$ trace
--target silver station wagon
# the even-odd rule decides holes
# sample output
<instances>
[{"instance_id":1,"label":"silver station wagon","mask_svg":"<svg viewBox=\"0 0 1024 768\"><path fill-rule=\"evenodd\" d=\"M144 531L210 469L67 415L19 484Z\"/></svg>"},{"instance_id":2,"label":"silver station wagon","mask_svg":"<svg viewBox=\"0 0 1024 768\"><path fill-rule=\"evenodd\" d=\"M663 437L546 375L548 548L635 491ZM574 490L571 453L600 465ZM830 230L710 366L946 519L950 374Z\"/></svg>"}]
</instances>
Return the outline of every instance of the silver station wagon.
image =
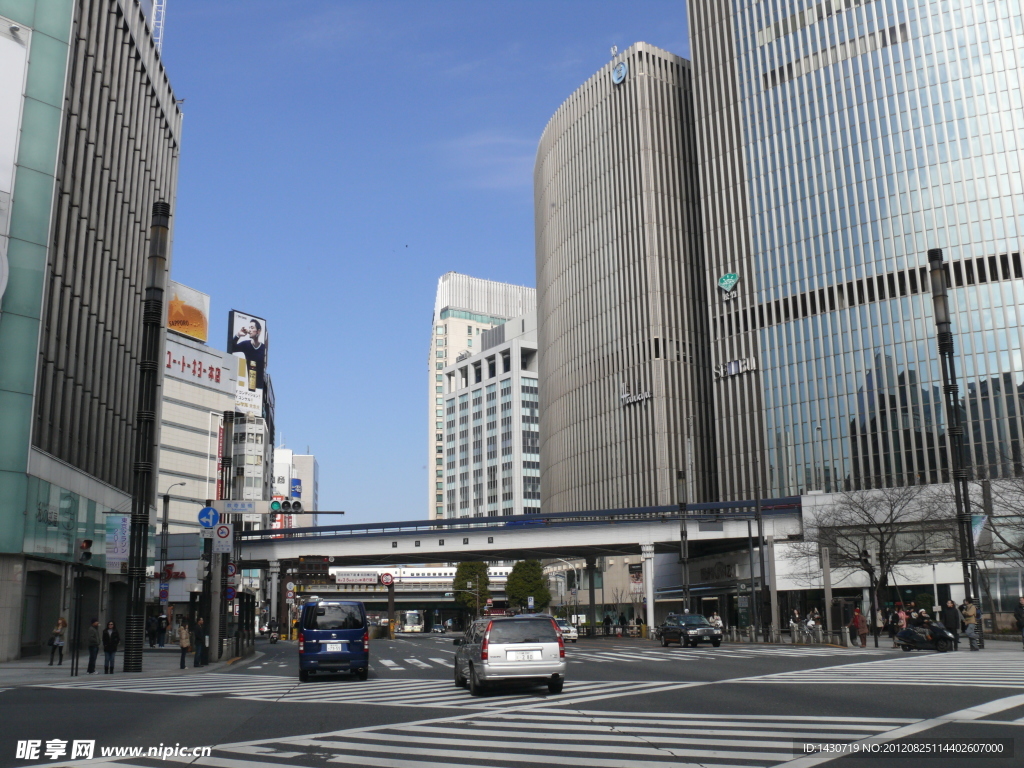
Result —
<instances>
[{"instance_id":1,"label":"silver station wagon","mask_svg":"<svg viewBox=\"0 0 1024 768\"><path fill-rule=\"evenodd\" d=\"M505 682L530 682L547 685L550 693L561 693L564 684L566 665L563 636L554 620L548 616L531 615L519 617L495 618L474 622L463 639L456 639L454 643L457 647L454 668L454 683L461 687L469 686L472 695L480 696L488 685Z\"/></svg>"}]
</instances>

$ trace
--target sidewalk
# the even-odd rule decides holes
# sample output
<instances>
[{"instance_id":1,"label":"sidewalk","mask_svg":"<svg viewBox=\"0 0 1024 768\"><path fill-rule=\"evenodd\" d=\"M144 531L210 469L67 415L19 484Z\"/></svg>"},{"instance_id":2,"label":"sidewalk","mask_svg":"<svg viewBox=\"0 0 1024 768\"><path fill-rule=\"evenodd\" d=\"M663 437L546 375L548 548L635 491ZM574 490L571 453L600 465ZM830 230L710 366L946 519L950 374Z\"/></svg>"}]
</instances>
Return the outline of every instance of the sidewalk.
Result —
<instances>
[{"instance_id":1,"label":"sidewalk","mask_svg":"<svg viewBox=\"0 0 1024 768\"><path fill-rule=\"evenodd\" d=\"M145 646L141 673L126 673L122 672L124 660L122 651L117 652L114 675L104 675L103 670L103 654L101 650L97 662L97 674L87 675L88 651L82 649L79 659L79 675L71 678L70 653L65 653L63 665L57 665L56 657L53 666L49 666L49 654L0 663L0 688L76 681L110 679L116 676L132 678L189 675L210 672L222 672L233 668L237 665L246 665L264 655L259 650L249 656L237 659L225 657L200 668L193 667L194 657L191 653L186 656L186 669L180 669L180 649L169 646L162 648Z\"/></svg>"}]
</instances>

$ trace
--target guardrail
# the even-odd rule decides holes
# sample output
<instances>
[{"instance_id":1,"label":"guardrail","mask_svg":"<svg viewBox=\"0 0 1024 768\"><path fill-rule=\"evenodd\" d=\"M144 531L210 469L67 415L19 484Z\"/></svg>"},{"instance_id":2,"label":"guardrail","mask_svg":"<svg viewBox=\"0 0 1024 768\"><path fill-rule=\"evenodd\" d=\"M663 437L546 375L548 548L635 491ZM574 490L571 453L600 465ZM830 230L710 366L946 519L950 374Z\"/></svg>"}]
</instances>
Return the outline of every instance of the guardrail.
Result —
<instances>
[{"instance_id":1,"label":"guardrail","mask_svg":"<svg viewBox=\"0 0 1024 768\"><path fill-rule=\"evenodd\" d=\"M480 531L488 529L503 531L547 527L639 522L653 520L677 520L684 516L677 505L559 513L537 515L512 515L434 520L420 520L362 524L356 524L284 529L262 529L235 532L236 540L255 540L365 536L388 534L469 530ZM688 519L705 520L747 519L753 515L754 501L704 503L687 505L685 513ZM761 502L761 515L768 516L800 513L801 497L785 497L777 499L766 499Z\"/></svg>"}]
</instances>

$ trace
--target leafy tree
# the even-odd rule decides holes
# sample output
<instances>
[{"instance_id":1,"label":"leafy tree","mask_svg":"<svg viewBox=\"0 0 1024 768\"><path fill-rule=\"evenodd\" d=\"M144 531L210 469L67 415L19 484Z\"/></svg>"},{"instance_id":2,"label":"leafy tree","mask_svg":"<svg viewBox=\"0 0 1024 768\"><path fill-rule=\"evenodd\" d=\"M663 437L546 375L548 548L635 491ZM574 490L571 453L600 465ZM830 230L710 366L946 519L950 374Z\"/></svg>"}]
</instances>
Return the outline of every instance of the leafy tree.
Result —
<instances>
[{"instance_id":1,"label":"leafy tree","mask_svg":"<svg viewBox=\"0 0 1024 768\"><path fill-rule=\"evenodd\" d=\"M534 597L534 610L541 611L548 607L551 601L551 594L539 560L524 560L516 563L507 577L506 588L506 595L510 607L514 606L523 609L527 608L529 595Z\"/></svg>"},{"instance_id":2,"label":"leafy tree","mask_svg":"<svg viewBox=\"0 0 1024 768\"><path fill-rule=\"evenodd\" d=\"M454 598L456 603L462 606L476 616L479 609L485 607L487 598L490 596L489 581L486 564L482 562L463 562L458 565L453 582ZM472 588L468 587L468 583L472 583ZM479 595L479 606L476 600Z\"/></svg>"}]
</instances>

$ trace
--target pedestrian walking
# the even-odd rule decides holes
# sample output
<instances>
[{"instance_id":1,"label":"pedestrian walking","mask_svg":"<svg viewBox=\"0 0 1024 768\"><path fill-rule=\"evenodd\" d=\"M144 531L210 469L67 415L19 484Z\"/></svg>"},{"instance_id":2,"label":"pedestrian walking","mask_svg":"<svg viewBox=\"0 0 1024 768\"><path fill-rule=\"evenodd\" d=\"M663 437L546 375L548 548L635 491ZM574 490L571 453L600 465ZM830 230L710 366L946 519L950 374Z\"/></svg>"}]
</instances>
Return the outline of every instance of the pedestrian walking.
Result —
<instances>
[{"instance_id":1,"label":"pedestrian walking","mask_svg":"<svg viewBox=\"0 0 1024 768\"><path fill-rule=\"evenodd\" d=\"M49 665L53 665L55 653L58 655L58 665L62 665L63 661L63 651L68 623L64 617L59 617L55 626L52 631L49 643L51 650Z\"/></svg>"},{"instance_id":2,"label":"pedestrian walking","mask_svg":"<svg viewBox=\"0 0 1024 768\"><path fill-rule=\"evenodd\" d=\"M610 630L612 623L611 617L606 614L603 620L603 624L605 629L605 635L610 635Z\"/></svg>"},{"instance_id":3,"label":"pedestrian walking","mask_svg":"<svg viewBox=\"0 0 1024 768\"><path fill-rule=\"evenodd\" d=\"M1017 624L1017 628L1021 633L1022 644L1024 641L1024 596L1019 597L1019 603L1014 612L1014 618Z\"/></svg>"},{"instance_id":4,"label":"pedestrian walking","mask_svg":"<svg viewBox=\"0 0 1024 768\"><path fill-rule=\"evenodd\" d=\"M147 618L145 631L150 648L155 647L157 635L157 624L156 617L151 615Z\"/></svg>"},{"instance_id":5,"label":"pedestrian walking","mask_svg":"<svg viewBox=\"0 0 1024 768\"><path fill-rule=\"evenodd\" d=\"M956 606L954 601L950 599L946 601L946 605L942 609L940 615L940 623L954 635L954 651L958 650L959 639L963 617Z\"/></svg>"},{"instance_id":6,"label":"pedestrian walking","mask_svg":"<svg viewBox=\"0 0 1024 768\"><path fill-rule=\"evenodd\" d=\"M896 648L898 644L895 642L895 638L900 629L900 618L895 606L889 609L886 621L886 626L893 648Z\"/></svg>"},{"instance_id":7,"label":"pedestrian walking","mask_svg":"<svg viewBox=\"0 0 1024 768\"><path fill-rule=\"evenodd\" d=\"M96 670L96 662L101 642L101 632L98 618L92 618L90 624L87 634L87 644L89 656L87 671L88 674L95 674Z\"/></svg>"},{"instance_id":8,"label":"pedestrian walking","mask_svg":"<svg viewBox=\"0 0 1024 768\"><path fill-rule=\"evenodd\" d=\"M102 643L105 656L104 669L104 674L113 674L114 670L115 658L116 652L120 642L120 637L115 625L115 621L110 620L102 634Z\"/></svg>"},{"instance_id":9,"label":"pedestrian walking","mask_svg":"<svg viewBox=\"0 0 1024 768\"><path fill-rule=\"evenodd\" d=\"M861 612L860 608L855 608L854 614L849 626L854 629L859 637L861 647L866 647L867 643L868 625L866 618Z\"/></svg>"},{"instance_id":10,"label":"pedestrian walking","mask_svg":"<svg viewBox=\"0 0 1024 768\"><path fill-rule=\"evenodd\" d=\"M979 651L978 642L977 609L970 597L966 597L964 603L964 608L962 612L964 624L966 625L966 632L970 645L970 651Z\"/></svg>"},{"instance_id":11,"label":"pedestrian walking","mask_svg":"<svg viewBox=\"0 0 1024 768\"><path fill-rule=\"evenodd\" d=\"M195 653L194 658L194 667L198 667L205 666L207 662L206 636L206 632L203 618L200 617L197 621L193 632Z\"/></svg>"},{"instance_id":12,"label":"pedestrian walking","mask_svg":"<svg viewBox=\"0 0 1024 768\"><path fill-rule=\"evenodd\" d=\"M161 613L157 618L157 640L158 646L162 648L165 647L169 622L167 615L165 613Z\"/></svg>"},{"instance_id":13,"label":"pedestrian walking","mask_svg":"<svg viewBox=\"0 0 1024 768\"><path fill-rule=\"evenodd\" d=\"M178 643L181 652L180 661L180 668L185 670L186 664L186 658L188 651L191 646L191 634L185 620L181 620L178 629Z\"/></svg>"}]
</instances>

